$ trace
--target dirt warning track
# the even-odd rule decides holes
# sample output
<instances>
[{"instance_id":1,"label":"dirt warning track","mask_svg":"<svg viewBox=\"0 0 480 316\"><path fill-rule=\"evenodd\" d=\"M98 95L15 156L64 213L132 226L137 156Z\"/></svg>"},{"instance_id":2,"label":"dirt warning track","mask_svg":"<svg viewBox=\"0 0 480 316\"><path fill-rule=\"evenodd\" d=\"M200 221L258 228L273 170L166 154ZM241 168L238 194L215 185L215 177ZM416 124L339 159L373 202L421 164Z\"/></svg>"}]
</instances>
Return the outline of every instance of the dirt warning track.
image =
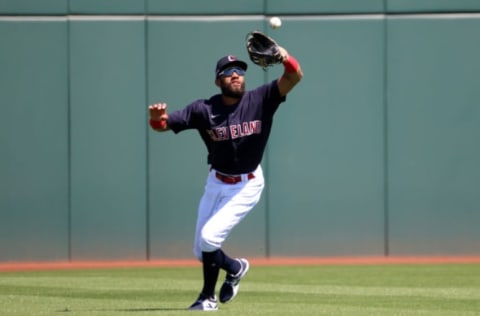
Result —
<instances>
[{"instance_id":1,"label":"dirt warning track","mask_svg":"<svg viewBox=\"0 0 480 316\"><path fill-rule=\"evenodd\" d=\"M275 266L306 265L372 265L395 264L471 264L480 263L480 256L446 256L424 257L413 256L397 257L389 257L380 256L376 257L287 257L255 258L249 259L250 263L257 266ZM163 260L137 261L80 261L70 262L66 261L52 262L10 262L0 263L0 272L27 271L61 270L74 269L108 269L138 267L152 268L159 267L173 268L178 267L186 267L201 266L199 261L192 259L167 259Z\"/></svg>"}]
</instances>

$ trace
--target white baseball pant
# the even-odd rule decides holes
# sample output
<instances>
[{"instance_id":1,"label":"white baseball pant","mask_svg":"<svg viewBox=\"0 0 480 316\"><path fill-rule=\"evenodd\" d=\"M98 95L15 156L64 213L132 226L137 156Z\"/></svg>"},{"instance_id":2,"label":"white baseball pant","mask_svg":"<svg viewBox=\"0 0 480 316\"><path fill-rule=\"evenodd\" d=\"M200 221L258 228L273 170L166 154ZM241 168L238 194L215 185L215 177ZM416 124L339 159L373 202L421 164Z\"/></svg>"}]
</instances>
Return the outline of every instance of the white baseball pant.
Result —
<instances>
[{"instance_id":1,"label":"white baseball pant","mask_svg":"<svg viewBox=\"0 0 480 316\"><path fill-rule=\"evenodd\" d=\"M198 211L193 253L201 262L202 258L202 252L212 252L221 248L223 243L229 235L234 227L241 222L244 217L250 212L259 201L264 187L264 181L263 172L260 164L256 170L252 172L255 177L249 180L247 174L241 174L242 181L235 184L224 183L216 177L216 170L212 169L208 175L204 193L200 201Z\"/></svg>"}]
</instances>

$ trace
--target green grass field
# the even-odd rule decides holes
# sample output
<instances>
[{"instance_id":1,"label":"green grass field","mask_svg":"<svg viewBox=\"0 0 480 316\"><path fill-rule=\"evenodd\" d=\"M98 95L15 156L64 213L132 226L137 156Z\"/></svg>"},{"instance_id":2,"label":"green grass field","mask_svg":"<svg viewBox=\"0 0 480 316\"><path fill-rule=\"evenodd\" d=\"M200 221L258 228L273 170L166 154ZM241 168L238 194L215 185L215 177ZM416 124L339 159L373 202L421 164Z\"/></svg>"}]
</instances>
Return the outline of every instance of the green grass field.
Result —
<instances>
[{"instance_id":1,"label":"green grass field","mask_svg":"<svg viewBox=\"0 0 480 316\"><path fill-rule=\"evenodd\" d=\"M230 315L390 315L480 315L480 264L439 264L433 265L334 265L281 267L253 266L246 278L242 281L239 294L235 300L219 307L217 314ZM185 310L195 299L201 286L201 268L150 268L45 271L37 272L0 272L0 315L172 315L190 315L194 313ZM223 280L223 274L217 289Z\"/></svg>"}]
</instances>

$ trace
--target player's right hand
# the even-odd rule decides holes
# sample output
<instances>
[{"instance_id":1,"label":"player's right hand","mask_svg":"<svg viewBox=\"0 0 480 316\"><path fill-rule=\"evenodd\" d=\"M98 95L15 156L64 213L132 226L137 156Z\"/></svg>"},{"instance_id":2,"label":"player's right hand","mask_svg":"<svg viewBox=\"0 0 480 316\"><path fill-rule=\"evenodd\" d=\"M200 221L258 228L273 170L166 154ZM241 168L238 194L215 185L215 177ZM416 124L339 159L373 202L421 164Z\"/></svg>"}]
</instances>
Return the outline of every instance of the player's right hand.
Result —
<instances>
[{"instance_id":1,"label":"player's right hand","mask_svg":"<svg viewBox=\"0 0 480 316\"><path fill-rule=\"evenodd\" d=\"M159 130L166 130L168 129L167 125L168 115L166 110L167 108L167 104L165 103L155 103L157 104L150 105L149 108L150 124L154 129Z\"/></svg>"},{"instance_id":2,"label":"player's right hand","mask_svg":"<svg viewBox=\"0 0 480 316\"><path fill-rule=\"evenodd\" d=\"M166 112L167 106L167 104L165 103L155 103L157 104L150 105L149 108L150 119L157 121L166 120L168 117Z\"/></svg>"}]
</instances>

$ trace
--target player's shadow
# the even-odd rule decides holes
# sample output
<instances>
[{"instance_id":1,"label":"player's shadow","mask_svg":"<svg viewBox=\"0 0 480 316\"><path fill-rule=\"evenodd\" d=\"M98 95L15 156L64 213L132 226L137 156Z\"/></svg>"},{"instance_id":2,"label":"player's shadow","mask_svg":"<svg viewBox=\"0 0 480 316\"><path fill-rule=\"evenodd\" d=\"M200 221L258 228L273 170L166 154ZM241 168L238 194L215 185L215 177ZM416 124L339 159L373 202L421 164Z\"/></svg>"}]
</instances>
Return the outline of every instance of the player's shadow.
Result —
<instances>
[{"instance_id":1,"label":"player's shadow","mask_svg":"<svg viewBox=\"0 0 480 316\"><path fill-rule=\"evenodd\" d=\"M134 308L120 309L116 309L112 311L121 312L144 312L163 311L185 311L188 309L184 308L164 308L158 307L160 308Z\"/></svg>"},{"instance_id":2,"label":"player's shadow","mask_svg":"<svg viewBox=\"0 0 480 316\"><path fill-rule=\"evenodd\" d=\"M107 309L84 310L72 309L66 308L62 310L57 310L56 312L60 313L79 312L77 311L90 312L151 312L172 311L185 311L188 309L184 308L165 308L159 307L157 308L139 308Z\"/></svg>"}]
</instances>

